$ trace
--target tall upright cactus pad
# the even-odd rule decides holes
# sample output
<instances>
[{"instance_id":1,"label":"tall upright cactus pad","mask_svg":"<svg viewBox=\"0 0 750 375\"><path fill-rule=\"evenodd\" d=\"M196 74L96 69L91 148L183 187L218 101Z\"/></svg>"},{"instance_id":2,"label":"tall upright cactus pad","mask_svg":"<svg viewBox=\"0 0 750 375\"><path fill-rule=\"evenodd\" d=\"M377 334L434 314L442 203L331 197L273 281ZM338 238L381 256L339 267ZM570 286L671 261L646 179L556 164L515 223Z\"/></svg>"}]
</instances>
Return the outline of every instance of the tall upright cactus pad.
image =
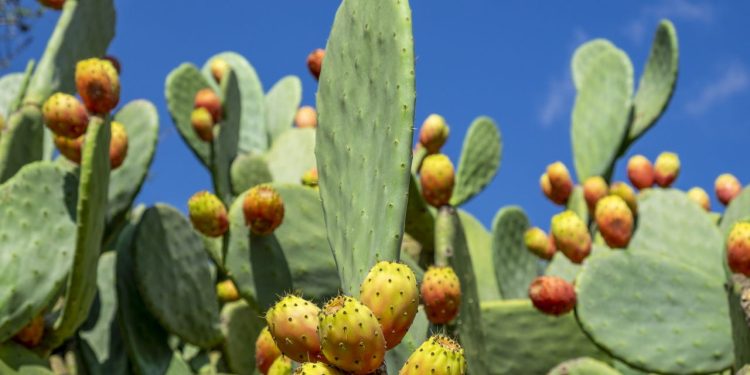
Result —
<instances>
[{"instance_id":1,"label":"tall upright cactus pad","mask_svg":"<svg viewBox=\"0 0 750 375\"><path fill-rule=\"evenodd\" d=\"M221 89L224 99L224 112L222 121L218 129L218 134L213 141L212 150L211 176L217 196L227 205L231 204L233 197L231 182L231 165L238 152L238 140L240 136L243 116L241 105L243 101L239 77L231 70L221 82Z\"/></svg>"},{"instance_id":2,"label":"tall upright cactus pad","mask_svg":"<svg viewBox=\"0 0 750 375\"><path fill-rule=\"evenodd\" d=\"M581 219L584 223L588 223L589 217L589 213L587 204L584 197L583 190L582 186L575 186L570 196L566 205L566 208L576 213Z\"/></svg>"},{"instance_id":3,"label":"tall upright cactus pad","mask_svg":"<svg viewBox=\"0 0 750 375\"><path fill-rule=\"evenodd\" d=\"M482 321L486 338L487 354L493 364L485 374L498 375L525 374L544 374L562 361L583 356L606 359L607 355L597 348L578 327L572 314L555 317L543 314L534 308L529 299L482 302Z\"/></svg>"},{"instance_id":4,"label":"tall upright cactus pad","mask_svg":"<svg viewBox=\"0 0 750 375\"><path fill-rule=\"evenodd\" d=\"M285 216L283 222L263 245L278 246L282 251L289 270L274 270L278 272L291 272L293 289L301 291L305 298L321 300L336 294L340 286L333 256L326 238L323 215L317 192L312 189L296 184L275 184L274 186L281 196L285 206ZM255 270L258 267L269 268L267 261L253 254L254 248L251 239L250 231L246 226L242 208L244 199L243 193L235 201L229 210L230 227L225 266L236 284L241 295L251 301L256 300L258 293L257 289L262 287L275 288L268 280L256 280Z\"/></svg>"},{"instance_id":5,"label":"tall upright cactus pad","mask_svg":"<svg viewBox=\"0 0 750 375\"><path fill-rule=\"evenodd\" d=\"M10 341L0 344L0 373L6 375L53 375L54 373L49 370L47 361L39 357L34 353L19 344Z\"/></svg>"},{"instance_id":6,"label":"tall upright cactus pad","mask_svg":"<svg viewBox=\"0 0 750 375\"><path fill-rule=\"evenodd\" d=\"M65 302L62 313L55 323L54 330L47 343L48 347L55 347L73 335L80 326L85 322L97 291L96 283L97 263L100 254L107 210L108 188L110 173L110 165L109 150L111 133L109 119L105 120L98 117L92 117L87 128L86 137L87 141L84 143L79 177L75 251L73 255L73 265L68 277L65 295Z\"/></svg>"},{"instance_id":7,"label":"tall upright cactus pad","mask_svg":"<svg viewBox=\"0 0 750 375\"><path fill-rule=\"evenodd\" d=\"M750 217L750 187L745 187L739 195L732 200L726 209L720 223L720 230L723 235L727 236L732 227L736 222L744 219Z\"/></svg>"},{"instance_id":8,"label":"tall upright cactus pad","mask_svg":"<svg viewBox=\"0 0 750 375\"><path fill-rule=\"evenodd\" d=\"M0 138L0 183L6 181L10 178L25 165L32 162L42 160L44 153L44 128L41 111L38 107L28 106L12 114L7 120L6 129Z\"/></svg>"},{"instance_id":9,"label":"tall upright cactus pad","mask_svg":"<svg viewBox=\"0 0 750 375\"><path fill-rule=\"evenodd\" d=\"M281 183L290 183L299 184L304 173L312 168L316 167L315 146L316 140L316 129L303 129L295 128L289 129L282 134L278 135L274 143L265 155L265 159L274 181Z\"/></svg>"},{"instance_id":10,"label":"tall upright cactus pad","mask_svg":"<svg viewBox=\"0 0 750 375\"><path fill-rule=\"evenodd\" d=\"M0 292L0 342L6 341L22 328L50 304L63 285L71 268L75 242L75 218L76 184L75 177L50 163L35 163L25 167L9 181L0 186L0 272Z\"/></svg>"},{"instance_id":11,"label":"tall upright cactus pad","mask_svg":"<svg viewBox=\"0 0 750 375\"><path fill-rule=\"evenodd\" d=\"M421 256L425 264L432 263L434 248L434 242L435 218L430 206L428 206L421 194L416 176L412 175L410 178L409 193L406 213L404 230L408 234L421 245Z\"/></svg>"},{"instance_id":12,"label":"tall upright cactus pad","mask_svg":"<svg viewBox=\"0 0 750 375\"><path fill-rule=\"evenodd\" d=\"M629 133L630 142L639 137L654 124L666 109L672 97L677 80L678 73L679 53L677 34L673 24L668 20L662 20L659 25L654 37L650 53L636 93L634 99L634 118Z\"/></svg>"},{"instance_id":13,"label":"tall upright cactus pad","mask_svg":"<svg viewBox=\"0 0 750 375\"><path fill-rule=\"evenodd\" d=\"M167 106L174 124L181 136L196 156L205 166L210 167L211 163L211 155L210 144L201 140L193 128L191 121L191 115L194 105L195 95L199 90L210 87L209 82L205 76L193 65L188 63L184 63L170 72L166 79L165 86L165 94L167 102Z\"/></svg>"},{"instance_id":14,"label":"tall upright cactus pad","mask_svg":"<svg viewBox=\"0 0 750 375\"><path fill-rule=\"evenodd\" d=\"M495 300L502 298L497 278L495 273L493 261L493 236L476 217L463 210L459 209L458 214L465 233L470 254L477 285L480 301Z\"/></svg>"},{"instance_id":15,"label":"tall upright cactus pad","mask_svg":"<svg viewBox=\"0 0 750 375\"><path fill-rule=\"evenodd\" d=\"M122 123L126 130L128 135L129 152L122 165L111 173L108 197L107 222L110 226L114 220L124 215L132 204L146 178L155 153L157 143L159 127L159 120L157 111L153 104L145 100L137 100L129 103L119 110L113 120Z\"/></svg>"},{"instance_id":16,"label":"tall upright cactus pad","mask_svg":"<svg viewBox=\"0 0 750 375\"><path fill-rule=\"evenodd\" d=\"M525 231L529 228L529 222L525 212L519 207L511 206L502 208L496 215L493 222L493 250L492 254L497 283L503 297L507 299L526 298L528 294L528 286L537 275L537 267L538 258L526 249L524 238Z\"/></svg>"},{"instance_id":17,"label":"tall upright cactus pad","mask_svg":"<svg viewBox=\"0 0 750 375\"><path fill-rule=\"evenodd\" d=\"M76 63L86 58L103 56L106 52L110 42L115 35L115 14L113 0L67 0L56 27L48 42L45 52L38 64L32 78L24 101L41 105L52 93L60 91L68 93L75 92L74 74Z\"/></svg>"},{"instance_id":18,"label":"tall upright cactus pad","mask_svg":"<svg viewBox=\"0 0 750 375\"><path fill-rule=\"evenodd\" d=\"M580 89L585 77L593 70L594 65L593 63L601 53L612 50L617 48L608 40L599 38L587 42L578 47L574 53L571 63L571 73L574 85L576 89Z\"/></svg>"},{"instance_id":19,"label":"tall upright cactus pad","mask_svg":"<svg viewBox=\"0 0 750 375\"><path fill-rule=\"evenodd\" d=\"M227 62L236 77L241 100L237 109L240 113L239 126L239 138L235 139L239 152L244 153L250 152L257 153L265 151L269 144L269 138L266 129L264 100L265 100L263 88L255 70L249 62L242 56L233 52L223 52L213 56L204 64L202 71L205 77L211 79L210 63L215 59L221 59Z\"/></svg>"},{"instance_id":20,"label":"tall upright cactus pad","mask_svg":"<svg viewBox=\"0 0 750 375\"><path fill-rule=\"evenodd\" d=\"M137 228L134 245L134 256L136 281L141 295L148 308L164 327L187 342L205 348L209 348L221 341L222 335L219 326L219 313L216 292L209 260L203 248L203 243L188 221L174 208L164 205L157 205L145 211Z\"/></svg>"},{"instance_id":21,"label":"tall upright cactus pad","mask_svg":"<svg viewBox=\"0 0 750 375\"><path fill-rule=\"evenodd\" d=\"M480 192L493 179L497 172L501 162L502 146L501 134L496 124L491 118L483 116L476 119L470 126L464 141L461 157L457 171L455 188L451 198L451 205L458 206L466 202Z\"/></svg>"},{"instance_id":22,"label":"tall upright cactus pad","mask_svg":"<svg viewBox=\"0 0 750 375\"><path fill-rule=\"evenodd\" d=\"M221 313L225 340L222 346L222 352L229 368L234 373L240 375L253 375L256 370L255 356L251 354L251 350L254 346L258 336L265 325L265 322L260 313L243 300L239 300L225 305L222 309Z\"/></svg>"},{"instance_id":23,"label":"tall upright cactus pad","mask_svg":"<svg viewBox=\"0 0 750 375\"><path fill-rule=\"evenodd\" d=\"M267 130L270 144L273 144L279 136L292 127L296 113L301 101L302 95L302 85L300 79L295 76L286 76L277 82L268 92L265 97L264 105L265 111L265 127Z\"/></svg>"},{"instance_id":24,"label":"tall upright cactus pad","mask_svg":"<svg viewBox=\"0 0 750 375\"><path fill-rule=\"evenodd\" d=\"M671 260L658 254L628 249L587 260L576 284L578 299L576 314L581 326L597 344L619 359L636 368L661 373L687 374L713 372L725 369L732 364L733 357L731 328L722 279L713 278L685 263ZM627 325L634 329L622 329Z\"/></svg>"},{"instance_id":25,"label":"tall upright cactus pad","mask_svg":"<svg viewBox=\"0 0 750 375\"><path fill-rule=\"evenodd\" d=\"M571 135L575 168L579 182L596 175L607 176L625 138L629 127L632 106L633 84L633 68L627 54L613 46L607 46L589 61L590 67L582 78L575 101L572 117Z\"/></svg>"},{"instance_id":26,"label":"tall upright cactus pad","mask_svg":"<svg viewBox=\"0 0 750 375\"><path fill-rule=\"evenodd\" d=\"M24 73L12 73L2 76L0 79L0 114L6 121L12 111L11 106L15 100L21 90L24 77Z\"/></svg>"},{"instance_id":27,"label":"tall upright cactus pad","mask_svg":"<svg viewBox=\"0 0 750 375\"><path fill-rule=\"evenodd\" d=\"M344 0L338 9L326 49L325 65L322 70L317 98L320 122L315 143L321 194L330 244L334 252L344 292L356 296L360 283L371 266L379 260L398 260L409 187L415 96L414 50L410 7L407 0Z\"/></svg>"}]
</instances>

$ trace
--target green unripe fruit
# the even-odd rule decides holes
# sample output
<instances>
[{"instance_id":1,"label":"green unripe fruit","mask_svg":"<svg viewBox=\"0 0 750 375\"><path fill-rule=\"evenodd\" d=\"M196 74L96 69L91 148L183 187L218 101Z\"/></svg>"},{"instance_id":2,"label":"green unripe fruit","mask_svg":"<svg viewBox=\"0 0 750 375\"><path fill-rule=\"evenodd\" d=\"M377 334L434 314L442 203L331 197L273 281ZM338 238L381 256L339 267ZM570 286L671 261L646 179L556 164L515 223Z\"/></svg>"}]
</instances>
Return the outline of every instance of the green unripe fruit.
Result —
<instances>
[{"instance_id":1,"label":"green unripe fruit","mask_svg":"<svg viewBox=\"0 0 750 375\"><path fill-rule=\"evenodd\" d=\"M230 280L228 279L218 283L216 286L217 295L220 301L224 303L236 301L240 299L240 296L235 284Z\"/></svg>"},{"instance_id":2,"label":"green unripe fruit","mask_svg":"<svg viewBox=\"0 0 750 375\"><path fill-rule=\"evenodd\" d=\"M267 375L292 375L292 363L290 359L284 356L278 357L264 374Z\"/></svg>"},{"instance_id":3,"label":"green unripe fruit","mask_svg":"<svg viewBox=\"0 0 750 375\"><path fill-rule=\"evenodd\" d=\"M193 195L188 202L188 210L191 222L196 230L205 235L211 237L221 237L227 230L229 225L227 212L226 208L220 199L215 195L207 191L202 191Z\"/></svg>"},{"instance_id":4,"label":"green unripe fruit","mask_svg":"<svg viewBox=\"0 0 750 375\"><path fill-rule=\"evenodd\" d=\"M420 171L420 179L422 190L422 194L426 202L433 206L438 208L448 204L452 195L453 190L455 183L455 173L453 164L447 156L442 154L434 154L428 156L423 160Z\"/></svg>"},{"instance_id":5,"label":"green unripe fruit","mask_svg":"<svg viewBox=\"0 0 750 375\"><path fill-rule=\"evenodd\" d=\"M551 231L554 238L556 247L573 263L580 264L591 253L591 238L586 225L576 213L570 210L567 210L552 217Z\"/></svg>"},{"instance_id":6,"label":"green unripe fruit","mask_svg":"<svg viewBox=\"0 0 750 375\"><path fill-rule=\"evenodd\" d=\"M408 359L400 371L398 375L421 375L425 374L434 375L463 375L466 371L466 362L463 349L457 342L445 336L439 335L434 335L420 345Z\"/></svg>"},{"instance_id":7,"label":"green unripe fruit","mask_svg":"<svg viewBox=\"0 0 750 375\"><path fill-rule=\"evenodd\" d=\"M319 182L319 178L317 168L312 168L304 173L301 180L302 184L306 186L313 187L317 187Z\"/></svg>"}]
</instances>

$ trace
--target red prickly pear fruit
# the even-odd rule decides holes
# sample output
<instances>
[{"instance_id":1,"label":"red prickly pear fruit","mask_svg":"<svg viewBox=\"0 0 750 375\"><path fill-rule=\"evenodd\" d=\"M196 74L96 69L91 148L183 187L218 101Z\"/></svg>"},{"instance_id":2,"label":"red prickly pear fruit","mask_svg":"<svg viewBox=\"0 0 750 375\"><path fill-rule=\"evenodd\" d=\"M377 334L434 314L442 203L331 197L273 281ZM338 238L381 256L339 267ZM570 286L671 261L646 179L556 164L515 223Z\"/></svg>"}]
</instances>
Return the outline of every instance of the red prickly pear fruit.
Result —
<instances>
[{"instance_id":1,"label":"red prickly pear fruit","mask_svg":"<svg viewBox=\"0 0 750 375\"><path fill-rule=\"evenodd\" d=\"M48 8L57 10L61 10L64 6L65 0L38 0L41 5Z\"/></svg>"},{"instance_id":2,"label":"red prickly pear fruit","mask_svg":"<svg viewBox=\"0 0 750 375\"><path fill-rule=\"evenodd\" d=\"M102 58L102 59L110 62L113 66L118 74L118 77L121 73L121 65L119 61L116 57L111 55L107 55Z\"/></svg>"},{"instance_id":3,"label":"red prickly pear fruit","mask_svg":"<svg viewBox=\"0 0 750 375\"><path fill-rule=\"evenodd\" d=\"M194 103L194 108L205 108L212 115L213 123L217 123L221 120L222 114L222 106L220 97L210 88L205 88L198 91L195 96Z\"/></svg>"},{"instance_id":4,"label":"red prickly pear fruit","mask_svg":"<svg viewBox=\"0 0 750 375\"><path fill-rule=\"evenodd\" d=\"M703 208L707 212L711 210L710 198L707 192L703 189L699 187L694 187L689 189L687 193L688 198L696 203Z\"/></svg>"},{"instance_id":5,"label":"red prickly pear fruit","mask_svg":"<svg viewBox=\"0 0 750 375\"><path fill-rule=\"evenodd\" d=\"M257 235L270 235L283 222L284 214L284 206L283 201L280 195L271 185L265 184L261 184L250 189L246 194L243 203L243 211L247 226Z\"/></svg>"},{"instance_id":6,"label":"red prickly pear fruit","mask_svg":"<svg viewBox=\"0 0 750 375\"><path fill-rule=\"evenodd\" d=\"M623 182L614 182L610 187L609 194L618 196L624 200L627 204L631 211L634 216L637 215L637 199L634 190L630 186Z\"/></svg>"},{"instance_id":7,"label":"red prickly pear fruit","mask_svg":"<svg viewBox=\"0 0 750 375\"><path fill-rule=\"evenodd\" d=\"M420 375L424 374L437 375L464 375L467 367L463 348L455 341L443 335L434 335L427 340L414 351L400 370L399 375Z\"/></svg>"},{"instance_id":8,"label":"red prickly pear fruit","mask_svg":"<svg viewBox=\"0 0 750 375\"><path fill-rule=\"evenodd\" d=\"M314 360L321 352L320 340L318 334L318 317L320 310L316 305L302 298L292 295L287 295L277 302L266 314L266 320L270 333L279 349L284 355L298 362L303 362Z\"/></svg>"},{"instance_id":9,"label":"red prickly pear fruit","mask_svg":"<svg viewBox=\"0 0 750 375\"><path fill-rule=\"evenodd\" d=\"M343 375L345 374L334 367L327 365L323 363L304 363L299 367L295 370L294 375Z\"/></svg>"},{"instance_id":10,"label":"red prickly pear fruit","mask_svg":"<svg viewBox=\"0 0 750 375\"><path fill-rule=\"evenodd\" d=\"M120 83L118 74L113 64L106 60L95 58L91 58L78 62L76 66L75 77L77 90L89 112L97 114L106 114L116 107L119 102L120 92Z\"/></svg>"},{"instance_id":11,"label":"red prickly pear fruit","mask_svg":"<svg viewBox=\"0 0 750 375\"><path fill-rule=\"evenodd\" d=\"M316 80L318 80L321 72L323 62L325 55L325 49L316 49L308 55L307 60L307 65L310 72Z\"/></svg>"},{"instance_id":12,"label":"red prickly pear fruit","mask_svg":"<svg viewBox=\"0 0 750 375\"><path fill-rule=\"evenodd\" d=\"M573 263L580 264L591 252L592 241L586 225L576 213L570 210L567 210L552 217L551 225L551 231L555 241L556 248L562 252Z\"/></svg>"},{"instance_id":13,"label":"red prickly pear fruit","mask_svg":"<svg viewBox=\"0 0 750 375\"><path fill-rule=\"evenodd\" d=\"M282 354L275 342L270 332L268 327L264 327L257 339L255 345L255 357L257 369L263 374L267 374L270 368L278 358L282 357Z\"/></svg>"},{"instance_id":14,"label":"red prickly pear fruit","mask_svg":"<svg viewBox=\"0 0 750 375\"><path fill-rule=\"evenodd\" d=\"M715 193L718 199L723 205L727 205L738 195L739 195L742 189L742 186L740 182L736 177L731 174L726 173L719 175L715 181Z\"/></svg>"},{"instance_id":15,"label":"red prickly pear fruit","mask_svg":"<svg viewBox=\"0 0 750 375\"><path fill-rule=\"evenodd\" d=\"M57 135L53 135L53 141L56 146L60 152L60 154L72 162L79 164L81 163L83 143L84 141L84 134L76 138L68 138L63 136Z\"/></svg>"},{"instance_id":16,"label":"red prickly pear fruit","mask_svg":"<svg viewBox=\"0 0 750 375\"><path fill-rule=\"evenodd\" d=\"M662 152L657 158L654 165L654 169L655 183L664 188L671 186L678 176L680 171L680 161L677 154L669 152Z\"/></svg>"},{"instance_id":17,"label":"red prickly pear fruit","mask_svg":"<svg viewBox=\"0 0 750 375\"><path fill-rule=\"evenodd\" d=\"M605 179L600 176L593 176L588 178L584 181L583 188L584 199L585 199L589 212L593 213L596 207L597 202L601 199L607 196L609 188Z\"/></svg>"},{"instance_id":18,"label":"red prickly pear fruit","mask_svg":"<svg viewBox=\"0 0 750 375\"><path fill-rule=\"evenodd\" d=\"M227 279L217 284L216 287L217 296L220 301L224 303L236 301L240 299L239 293L235 285L231 280Z\"/></svg>"},{"instance_id":19,"label":"red prickly pear fruit","mask_svg":"<svg viewBox=\"0 0 750 375\"><path fill-rule=\"evenodd\" d=\"M279 356L272 364L264 375L292 375L292 361L288 358L284 356Z\"/></svg>"},{"instance_id":20,"label":"red prickly pear fruit","mask_svg":"<svg viewBox=\"0 0 750 375\"><path fill-rule=\"evenodd\" d=\"M433 154L424 158L420 170L420 179L422 187L422 194L426 202L438 208L448 204L452 195L455 182L455 177L454 166L448 157L443 154Z\"/></svg>"},{"instance_id":21,"label":"red prickly pear fruit","mask_svg":"<svg viewBox=\"0 0 750 375\"><path fill-rule=\"evenodd\" d=\"M191 221L195 229L204 235L211 237L220 237L227 231L229 223L227 211L225 206L221 200L215 195L207 191L202 191L193 195L188 202L188 210Z\"/></svg>"},{"instance_id":22,"label":"red prickly pear fruit","mask_svg":"<svg viewBox=\"0 0 750 375\"><path fill-rule=\"evenodd\" d=\"M532 302L536 309L545 314L557 316L567 313L574 309L577 300L576 293L572 284L559 277L553 276L541 276L533 280L529 287L528 294Z\"/></svg>"},{"instance_id":23,"label":"red prickly pear fruit","mask_svg":"<svg viewBox=\"0 0 750 375\"><path fill-rule=\"evenodd\" d=\"M110 165L112 170L116 169L121 166L127 156L128 148L128 138L126 130L123 124L115 121L111 122L111 134L109 154L110 158Z\"/></svg>"},{"instance_id":24,"label":"red prickly pear fruit","mask_svg":"<svg viewBox=\"0 0 750 375\"><path fill-rule=\"evenodd\" d=\"M420 289L421 296L424 304L426 314L430 322L437 324L446 324L453 320L458 315L461 302L461 284L455 272L451 267L443 266L430 266L424 275Z\"/></svg>"},{"instance_id":25,"label":"red prickly pear fruit","mask_svg":"<svg viewBox=\"0 0 750 375\"><path fill-rule=\"evenodd\" d=\"M63 93L55 93L46 100L42 108L43 117L48 128L54 133L58 135L70 138L76 138L84 134L87 128L89 120L88 114L83 104L74 96Z\"/></svg>"},{"instance_id":26,"label":"red prickly pear fruit","mask_svg":"<svg viewBox=\"0 0 750 375\"><path fill-rule=\"evenodd\" d=\"M298 128L317 128L317 112L315 108L310 106L302 106L297 110L294 121Z\"/></svg>"},{"instance_id":27,"label":"red prickly pear fruit","mask_svg":"<svg viewBox=\"0 0 750 375\"><path fill-rule=\"evenodd\" d=\"M614 195L610 195L600 200L596 206L595 217L598 228L607 245L611 248L626 248L632 236L634 217L627 204L621 197Z\"/></svg>"},{"instance_id":28,"label":"red prickly pear fruit","mask_svg":"<svg viewBox=\"0 0 750 375\"><path fill-rule=\"evenodd\" d=\"M194 130L200 139L206 142L212 142L214 137L213 130L214 122L211 113L205 108L201 107L193 110L191 114L191 123Z\"/></svg>"},{"instance_id":29,"label":"red prickly pear fruit","mask_svg":"<svg viewBox=\"0 0 750 375\"><path fill-rule=\"evenodd\" d=\"M316 187L318 186L319 178L317 168L311 168L310 170L306 171L303 175L301 179L302 184L306 186L312 187Z\"/></svg>"},{"instance_id":30,"label":"red prickly pear fruit","mask_svg":"<svg viewBox=\"0 0 750 375\"><path fill-rule=\"evenodd\" d=\"M329 363L343 370L356 374L368 374L379 368L384 361L386 345L383 333L377 319L371 310L366 306L352 297L344 296L338 296L328 301L319 314L319 332L322 352Z\"/></svg>"},{"instance_id":31,"label":"red prickly pear fruit","mask_svg":"<svg viewBox=\"0 0 750 375\"><path fill-rule=\"evenodd\" d=\"M538 257L547 260L552 259L556 250L553 240L540 228L536 227L532 227L527 230L524 235L524 241L526 246L529 251Z\"/></svg>"},{"instance_id":32,"label":"red prickly pear fruit","mask_svg":"<svg viewBox=\"0 0 750 375\"><path fill-rule=\"evenodd\" d=\"M39 345L44 334L45 326L44 317L42 313L32 319L32 321L23 328L14 336L14 340L28 348L33 348Z\"/></svg>"},{"instance_id":33,"label":"red prickly pear fruit","mask_svg":"<svg viewBox=\"0 0 750 375\"><path fill-rule=\"evenodd\" d=\"M629 160L627 166L627 174L630 181L637 189L642 190L653 186L655 175L653 166L649 160L643 155L634 155Z\"/></svg>"},{"instance_id":34,"label":"red prickly pear fruit","mask_svg":"<svg viewBox=\"0 0 750 375\"><path fill-rule=\"evenodd\" d=\"M448 125L443 117L437 114L430 114L420 128L419 139L420 144L426 149L429 154L433 154L438 153L447 140L449 133L449 129Z\"/></svg>"},{"instance_id":35,"label":"red prickly pear fruit","mask_svg":"<svg viewBox=\"0 0 750 375\"><path fill-rule=\"evenodd\" d=\"M740 273L746 276L750 277L750 222L739 222L734 224L728 236L726 245L727 247L727 258L729 267L733 273Z\"/></svg>"},{"instance_id":36,"label":"red prickly pear fruit","mask_svg":"<svg viewBox=\"0 0 750 375\"><path fill-rule=\"evenodd\" d=\"M381 261L371 268L360 288L360 301L371 310L379 322L386 342L386 350L389 350L400 343L410 327L417 313L419 302L419 293L415 275L408 266L393 262Z\"/></svg>"},{"instance_id":37,"label":"red prickly pear fruit","mask_svg":"<svg viewBox=\"0 0 750 375\"><path fill-rule=\"evenodd\" d=\"M230 69L231 69L227 61L221 58L213 58L210 63L210 70L213 77L216 82L220 83Z\"/></svg>"}]
</instances>

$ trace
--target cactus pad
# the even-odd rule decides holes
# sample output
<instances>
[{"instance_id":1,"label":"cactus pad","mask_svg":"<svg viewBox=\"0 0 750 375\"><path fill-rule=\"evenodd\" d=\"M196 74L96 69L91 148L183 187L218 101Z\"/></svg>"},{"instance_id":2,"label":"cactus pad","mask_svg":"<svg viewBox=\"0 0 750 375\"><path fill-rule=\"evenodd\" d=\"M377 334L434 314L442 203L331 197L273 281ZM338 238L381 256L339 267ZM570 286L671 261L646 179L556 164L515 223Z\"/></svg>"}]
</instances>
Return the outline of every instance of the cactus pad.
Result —
<instances>
[{"instance_id":1,"label":"cactus pad","mask_svg":"<svg viewBox=\"0 0 750 375\"><path fill-rule=\"evenodd\" d=\"M481 191L495 176L500 166L502 151L502 141L501 134L495 122L490 117L478 117L470 126L464 141L461 157L457 172L455 189L451 198L451 205L458 206L466 202Z\"/></svg>"},{"instance_id":2,"label":"cactus pad","mask_svg":"<svg viewBox=\"0 0 750 375\"><path fill-rule=\"evenodd\" d=\"M571 64L571 70L573 82L576 89L580 88L586 75L590 74L595 68L595 64L592 64L601 53L612 50L616 48L609 40L599 38L587 42L579 46L574 53Z\"/></svg>"},{"instance_id":3,"label":"cactus pad","mask_svg":"<svg viewBox=\"0 0 750 375\"><path fill-rule=\"evenodd\" d=\"M295 76L286 76L277 82L269 91L265 97L265 126L272 145L275 141L277 137L292 127L296 113L301 101L302 95L302 85L300 79Z\"/></svg>"},{"instance_id":4,"label":"cactus pad","mask_svg":"<svg viewBox=\"0 0 750 375\"><path fill-rule=\"evenodd\" d=\"M44 135L45 133L41 111L37 108L32 106L26 106L19 111L14 113L6 121L6 128L0 138L0 183L7 181L10 178L25 165L32 162L42 160L44 156Z\"/></svg>"},{"instance_id":5,"label":"cactus pad","mask_svg":"<svg viewBox=\"0 0 750 375\"><path fill-rule=\"evenodd\" d=\"M526 298L529 285L537 275L537 262L538 258L526 249L524 238L525 231L529 228L528 218L523 210L518 206L503 207L496 215L493 222L493 250L492 254L495 274L499 288L503 297L507 299Z\"/></svg>"},{"instance_id":6,"label":"cactus pad","mask_svg":"<svg viewBox=\"0 0 750 375\"><path fill-rule=\"evenodd\" d=\"M165 87L165 92L168 110L175 125L180 135L200 161L207 166L211 165L210 145L199 138L192 126L191 119L191 114L193 110L195 95L199 90L210 87L209 82L193 64L184 63L170 72L166 79Z\"/></svg>"},{"instance_id":7,"label":"cactus pad","mask_svg":"<svg viewBox=\"0 0 750 375\"><path fill-rule=\"evenodd\" d=\"M458 212L466 237L476 278L477 287L479 295L481 301L490 300L496 300L501 298L501 294L495 273L493 261L493 238L491 234L478 219L466 211L459 209Z\"/></svg>"},{"instance_id":8,"label":"cactus pad","mask_svg":"<svg viewBox=\"0 0 750 375\"><path fill-rule=\"evenodd\" d=\"M48 363L43 359L19 344L10 341L0 344L0 373L4 375L53 375L54 373L48 369Z\"/></svg>"},{"instance_id":9,"label":"cactus pad","mask_svg":"<svg viewBox=\"0 0 750 375\"><path fill-rule=\"evenodd\" d=\"M223 307L221 313L225 338L223 345L223 352L228 366L231 371L239 375L253 375L256 368L255 356L250 354L249 348L253 348L256 340L261 331L265 325L265 320L261 318L260 313L249 306L246 302L240 300L228 304Z\"/></svg>"},{"instance_id":10,"label":"cactus pad","mask_svg":"<svg viewBox=\"0 0 750 375\"><path fill-rule=\"evenodd\" d=\"M11 107L22 87L21 88L24 78L24 73L12 73L2 76L0 79L0 116L7 120L11 112Z\"/></svg>"},{"instance_id":11,"label":"cactus pad","mask_svg":"<svg viewBox=\"0 0 750 375\"><path fill-rule=\"evenodd\" d=\"M588 357L574 359L563 362L551 370L547 375L621 375L621 373L604 362Z\"/></svg>"},{"instance_id":12,"label":"cactus pad","mask_svg":"<svg viewBox=\"0 0 750 375\"><path fill-rule=\"evenodd\" d=\"M272 182L272 176L267 164L266 160L262 155L244 154L240 154L233 160L230 171L232 188L233 195L238 196L247 190L255 186L264 183Z\"/></svg>"},{"instance_id":13,"label":"cactus pad","mask_svg":"<svg viewBox=\"0 0 750 375\"><path fill-rule=\"evenodd\" d=\"M305 129L293 128L286 131L278 136L269 150L265 155L266 160L274 181L278 183L290 183L299 184L304 173L312 168L316 167L315 147L316 137L316 129Z\"/></svg>"},{"instance_id":14,"label":"cactus pad","mask_svg":"<svg viewBox=\"0 0 750 375\"><path fill-rule=\"evenodd\" d=\"M221 89L224 95L224 102L225 108L224 117L218 129L218 136L213 140L211 172L215 191L217 196L227 205L231 204L233 197L231 183L231 165L238 152L238 145L237 140L240 135L242 120L241 104L243 100L238 78L238 76L231 70L223 79L221 83Z\"/></svg>"}]
</instances>

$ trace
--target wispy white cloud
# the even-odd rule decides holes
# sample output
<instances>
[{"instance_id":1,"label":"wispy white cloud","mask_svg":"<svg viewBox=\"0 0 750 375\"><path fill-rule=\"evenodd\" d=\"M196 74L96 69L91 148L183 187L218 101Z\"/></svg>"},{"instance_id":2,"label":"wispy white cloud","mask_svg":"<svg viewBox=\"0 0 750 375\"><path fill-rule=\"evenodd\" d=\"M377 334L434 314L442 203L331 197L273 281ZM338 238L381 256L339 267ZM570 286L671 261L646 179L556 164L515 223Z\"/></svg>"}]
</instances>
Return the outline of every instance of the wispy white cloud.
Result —
<instances>
[{"instance_id":1,"label":"wispy white cloud","mask_svg":"<svg viewBox=\"0 0 750 375\"><path fill-rule=\"evenodd\" d=\"M715 10L710 2L695 2L687 0L661 0L652 3L642 8L639 16L626 24L623 29L623 34L636 44L640 44L644 42L654 24L660 19L665 18L690 22L696 22L706 24L711 24L715 18Z\"/></svg>"},{"instance_id":2,"label":"wispy white cloud","mask_svg":"<svg viewBox=\"0 0 750 375\"><path fill-rule=\"evenodd\" d=\"M564 71L558 76L551 78L548 83L545 98L538 110L538 120L542 127L547 128L567 114L572 107L575 94L575 90L573 85L570 70L566 64ZM569 51L568 56L572 56L574 49L591 38L586 31L578 26L574 31L570 42L568 46Z\"/></svg>"},{"instance_id":3,"label":"wispy white cloud","mask_svg":"<svg viewBox=\"0 0 750 375\"><path fill-rule=\"evenodd\" d=\"M750 86L750 73L744 65L738 62L733 62L723 69L719 75L704 86L696 97L687 103L685 109L688 114L695 115L699 115L705 113L714 106L730 98L747 90Z\"/></svg>"}]
</instances>

